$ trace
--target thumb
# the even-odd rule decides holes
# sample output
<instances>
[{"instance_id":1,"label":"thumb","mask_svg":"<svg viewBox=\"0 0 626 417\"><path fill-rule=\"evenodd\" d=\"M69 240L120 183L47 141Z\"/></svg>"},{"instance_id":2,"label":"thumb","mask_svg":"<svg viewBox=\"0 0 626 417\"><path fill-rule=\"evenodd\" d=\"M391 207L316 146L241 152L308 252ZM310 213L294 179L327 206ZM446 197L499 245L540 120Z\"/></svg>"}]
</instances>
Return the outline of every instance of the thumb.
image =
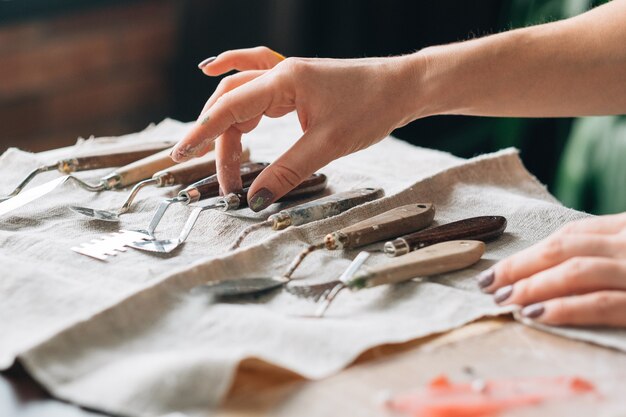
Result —
<instances>
[{"instance_id":1,"label":"thumb","mask_svg":"<svg viewBox=\"0 0 626 417\"><path fill-rule=\"evenodd\" d=\"M277 159L264 170L251 185L248 195L248 205L255 212L261 211L286 194L319 169L340 156L333 149L329 149L326 133L321 130L311 129L304 134L291 148Z\"/></svg>"}]
</instances>

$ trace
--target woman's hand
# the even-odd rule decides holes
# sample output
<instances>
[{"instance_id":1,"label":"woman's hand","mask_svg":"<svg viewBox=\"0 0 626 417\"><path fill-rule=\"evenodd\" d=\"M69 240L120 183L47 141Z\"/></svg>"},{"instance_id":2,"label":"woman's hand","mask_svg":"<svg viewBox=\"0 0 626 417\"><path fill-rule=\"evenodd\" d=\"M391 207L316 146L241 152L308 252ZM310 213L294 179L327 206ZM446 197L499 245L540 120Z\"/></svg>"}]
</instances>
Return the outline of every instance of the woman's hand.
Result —
<instances>
[{"instance_id":1,"label":"woman's hand","mask_svg":"<svg viewBox=\"0 0 626 417\"><path fill-rule=\"evenodd\" d=\"M296 110L303 132L302 137L262 173L250 187L249 206L256 211L261 210L288 192L311 174L335 159L369 146L385 137L394 129L416 118L413 112L417 98L414 90L408 87L416 77L416 61L406 66L404 57L342 60L292 58L284 59L266 47L225 52L201 67L206 75L219 75L234 69L241 71L223 79L206 104L195 127L175 148L172 157L179 162L205 153L215 139L218 175L223 192L228 193L241 187L239 172L239 159L241 151L241 136L255 128L263 116L279 117Z\"/></svg>"},{"instance_id":2,"label":"woman's hand","mask_svg":"<svg viewBox=\"0 0 626 417\"><path fill-rule=\"evenodd\" d=\"M514 304L524 306L520 314L537 322L553 325L592 325L626 327L626 212L618 215L603 216L572 222L543 241L500 262L478 277L479 286L486 292L494 294L495 301L503 305Z\"/></svg>"}]
</instances>

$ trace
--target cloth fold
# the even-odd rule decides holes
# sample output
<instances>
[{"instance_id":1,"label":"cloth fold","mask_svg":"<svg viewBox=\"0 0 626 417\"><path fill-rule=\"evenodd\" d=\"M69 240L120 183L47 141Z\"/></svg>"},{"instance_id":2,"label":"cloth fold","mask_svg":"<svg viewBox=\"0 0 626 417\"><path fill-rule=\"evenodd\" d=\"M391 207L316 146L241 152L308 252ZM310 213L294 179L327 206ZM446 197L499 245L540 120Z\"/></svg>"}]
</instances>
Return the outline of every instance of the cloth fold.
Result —
<instances>
[{"instance_id":1,"label":"cloth fold","mask_svg":"<svg viewBox=\"0 0 626 417\"><path fill-rule=\"evenodd\" d=\"M75 217L64 207L67 203L110 208L123 199L120 192L89 194L79 190L57 193L18 214L0 220L0 259L2 267L0 318L0 365L6 367L18 356L30 373L57 397L105 411L130 416L152 416L178 411L197 416L205 415L224 398L240 361L253 357L311 378L323 378L349 365L360 353L377 345L402 342L451 329L477 319L512 311L494 304L491 297L479 292L473 277L493 263L540 240L567 222L587 215L563 207L524 168L515 150L506 150L465 161L445 153L418 148L389 137L377 145L334 162L323 169L333 192L364 186L384 187L387 197L352 209L338 216L280 232L260 230L246 240L246 246L232 253L226 252L236 235L244 228L279 208L275 206L260 215L246 210L233 214L204 212L185 244L171 255L162 257L130 250L104 263L75 254L68 248L113 228ZM401 205L420 202L435 203L437 224L479 215L502 215L508 218L508 230L502 238L487 245L487 253L479 263L463 271L397 285L340 294L323 320L307 317L316 309L313 303L280 290L256 296L217 302L192 288L210 280L279 275L299 251L337 229ZM264 120L260 128L245 138L253 160L273 160L300 134L296 118L291 116L276 120ZM358 252L318 251L308 257L293 278L303 282L319 282L335 279ZM123 217L123 227L134 228L145 225L158 201L174 192L167 189L147 190L134 212ZM617 331L605 333L587 329L556 329L561 334L626 350L626 333ZM28 155L12 151L0 161L0 187L5 188ZM157 231L158 236L176 236L190 207L173 208ZM390 259L375 253L367 263L380 264ZM189 125L178 124L178 134L183 134Z\"/></svg>"}]
</instances>

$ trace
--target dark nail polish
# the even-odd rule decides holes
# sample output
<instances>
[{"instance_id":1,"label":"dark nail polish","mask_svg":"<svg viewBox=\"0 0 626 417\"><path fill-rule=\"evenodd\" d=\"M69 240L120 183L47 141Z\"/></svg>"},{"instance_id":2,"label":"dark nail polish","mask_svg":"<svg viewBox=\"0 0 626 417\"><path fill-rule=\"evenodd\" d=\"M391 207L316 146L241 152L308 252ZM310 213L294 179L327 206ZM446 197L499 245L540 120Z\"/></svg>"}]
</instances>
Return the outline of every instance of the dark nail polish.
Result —
<instances>
[{"instance_id":1,"label":"dark nail polish","mask_svg":"<svg viewBox=\"0 0 626 417\"><path fill-rule=\"evenodd\" d=\"M494 271L491 269L487 269L479 274L476 278L477 279L479 288L483 289L489 286L494 282L495 276Z\"/></svg>"},{"instance_id":2,"label":"dark nail polish","mask_svg":"<svg viewBox=\"0 0 626 417\"><path fill-rule=\"evenodd\" d=\"M512 285L508 285L497 290L494 295L494 299L497 303L501 303L508 299L511 295L513 291L513 287Z\"/></svg>"},{"instance_id":3,"label":"dark nail polish","mask_svg":"<svg viewBox=\"0 0 626 417\"><path fill-rule=\"evenodd\" d=\"M216 60L217 57L216 56L212 56L212 57L207 58L202 61L198 64L198 68L202 69L202 68Z\"/></svg>"},{"instance_id":4,"label":"dark nail polish","mask_svg":"<svg viewBox=\"0 0 626 417\"><path fill-rule=\"evenodd\" d=\"M545 309L543 303L536 303L523 308L521 311L522 316L527 318L534 319L539 317L544 313Z\"/></svg>"},{"instance_id":5,"label":"dark nail polish","mask_svg":"<svg viewBox=\"0 0 626 417\"><path fill-rule=\"evenodd\" d=\"M249 199L249 207L255 212L261 211L266 208L273 203L274 196L272 192L266 188L262 188Z\"/></svg>"}]
</instances>

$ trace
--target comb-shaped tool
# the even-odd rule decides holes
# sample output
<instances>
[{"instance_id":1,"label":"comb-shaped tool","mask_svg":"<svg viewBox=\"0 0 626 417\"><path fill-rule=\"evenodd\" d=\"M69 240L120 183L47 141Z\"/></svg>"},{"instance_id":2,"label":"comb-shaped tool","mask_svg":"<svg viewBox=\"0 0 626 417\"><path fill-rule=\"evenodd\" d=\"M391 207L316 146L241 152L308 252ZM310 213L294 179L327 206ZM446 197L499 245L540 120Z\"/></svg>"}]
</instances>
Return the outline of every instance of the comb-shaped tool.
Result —
<instances>
[{"instance_id":1,"label":"comb-shaped tool","mask_svg":"<svg viewBox=\"0 0 626 417\"><path fill-rule=\"evenodd\" d=\"M396 208L328 235L325 242L332 238L333 243L329 248L338 248L340 244L342 248L349 249L364 246L375 241L387 239L391 236L396 236L407 230L414 230L425 227L432 222L435 210L433 204L413 204ZM294 268L290 268L287 274L282 276L241 278L207 283L201 287L212 294L222 296L231 296L244 295L272 290L290 282ZM375 193L377 189L365 189Z\"/></svg>"},{"instance_id":2,"label":"comb-shaped tool","mask_svg":"<svg viewBox=\"0 0 626 417\"><path fill-rule=\"evenodd\" d=\"M506 227L506 219L501 216L481 216L461 220L430 228L406 235L384 244L384 253L393 257L406 254L405 249L412 251L438 243L454 240L477 240L487 242L496 239L503 234ZM309 285L289 285L286 289L291 293L300 297L309 298L317 301L341 282L337 280L322 283Z\"/></svg>"},{"instance_id":3,"label":"comb-shaped tool","mask_svg":"<svg viewBox=\"0 0 626 417\"><path fill-rule=\"evenodd\" d=\"M223 197L218 198L214 203L203 207L195 207L189 216L178 238L158 240L140 240L130 243L128 246L144 251L160 253L170 253L184 242L195 224L201 212L210 209L216 209L222 211L226 211L235 210L247 207L247 197L249 189L245 188L241 192L235 193L231 193ZM312 195L322 192L326 187L327 181L325 174L314 174L304 181L277 201L281 202Z\"/></svg>"},{"instance_id":4,"label":"comb-shaped tool","mask_svg":"<svg viewBox=\"0 0 626 417\"><path fill-rule=\"evenodd\" d=\"M123 166L147 157L165 149L173 145L173 143L167 142L156 142L158 143L147 144L140 147L133 147L126 150L118 150L111 152L101 152L92 154L88 154L62 159L50 164L39 167L30 172L17 186L12 192L7 195L0 198L0 202L7 200L19 194L38 174L55 170L67 175L76 172Z\"/></svg>"},{"instance_id":5,"label":"comb-shaped tool","mask_svg":"<svg viewBox=\"0 0 626 417\"><path fill-rule=\"evenodd\" d=\"M191 185L180 191L176 197L163 200L159 205L153 216L147 229L130 230L121 230L117 233L109 234L71 248L75 252L101 260L106 260L108 256L116 255L119 252L124 252L129 243L141 240L151 240L155 239L154 232L167 210L172 204L179 203L187 205L208 198L219 196L219 183L216 175L212 175ZM249 162L242 165L240 171L243 186L249 186L252 182L269 163L253 163ZM135 239L130 242L128 240L128 232L134 232Z\"/></svg>"},{"instance_id":6,"label":"comb-shaped tool","mask_svg":"<svg viewBox=\"0 0 626 417\"><path fill-rule=\"evenodd\" d=\"M291 226L298 226L338 215L352 208L362 204L383 197L385 192L381 189L366 188L341 192L290 208L269 216L266 221L252 225L242 231L235 241L230 250L238 248L246 237L251 233L264 227L270 227L276 231L285 229Z\"/></svg>"},{"instance_id":7,"label":"comb-shaped tool","mask_svg":"<svg viewBox=\"0 0 626 417\"><path fill-rule=\"evenodd\" d=\"M337 295L346 288L355 291L382 285L399 283L419 277L424 277L461 270L474 264L480 260L485 250L485 245L482 241L462 240L439 243L416 251L390 261L382 265L370 267L364 266L351 276L344 276L342 281L331 290L321 302L314 316L321 319ZM349 269L354 270L353 264ZM356 258L353 263L358 264ZM358 259L362 263L363 259Z\"/></svg>"},{"instance_id":8,"label":"comb-shaped tool","mask_svg":"<svg viewBox=\"0 0 626 417\"><path fill-rule=\"evenodd\" d=\"M193 159L157 172L151 178L140 181L133 187L128 196L122 205L118 210L114 211L75 206L70 206L71 210L87 217L99 220L115 222L120 220L120 215L129 211L132 203L140 190L148 186L164 187L189 184L216 173L216 162L214 153L208 153L202 157ZM249 150L245 149L242 153L241 158L241 162L247 162L249 159Z\"/></svg>"}]
</instances>

